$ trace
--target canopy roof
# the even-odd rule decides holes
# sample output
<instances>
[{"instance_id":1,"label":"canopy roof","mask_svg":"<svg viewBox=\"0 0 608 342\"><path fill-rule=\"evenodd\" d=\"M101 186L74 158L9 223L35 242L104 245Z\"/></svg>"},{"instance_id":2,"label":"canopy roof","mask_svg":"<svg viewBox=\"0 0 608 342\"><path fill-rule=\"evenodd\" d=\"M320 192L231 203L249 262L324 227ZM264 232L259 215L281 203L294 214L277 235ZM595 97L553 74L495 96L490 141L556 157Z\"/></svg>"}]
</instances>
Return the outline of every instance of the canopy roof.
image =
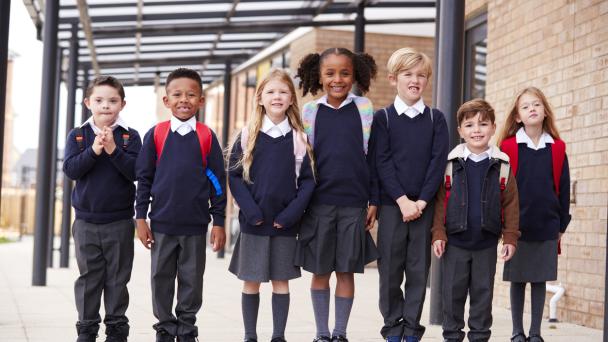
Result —
<instances>
[{"instance_id":1,"label":"canopy roof","mask_svg":"<svg viewBox=\"0 0 608 342\"><path fill-rule=\"evenodd\" d=\"M206 84L223 76L226 63L239 64L250 58L294 29L305 26L313 27L322 26L353 25L358 5L362 3L366 8L367 24L414 23L434 22L434 9L429 16L420 18L403 15L403 11L397 12L399 17L383 15L375 19L367 13L381 8L385 13L404 8L434 8L436 1L346 0L264 0L186 0L180 1L140 0L61 0L59 18L59 45L67 50L73 29L77 29L79 41L79 62L82 69L91 69L90 76L96 73L115 75L126 85L151 85L157 81L162 83L170 71L180 66L192 68L200 72ZM39 28L44 17L40 10L40 0L24 0L35 23ZM78 81L82 81L84 72L80 69Z\"/></svg>"}]
</instances>

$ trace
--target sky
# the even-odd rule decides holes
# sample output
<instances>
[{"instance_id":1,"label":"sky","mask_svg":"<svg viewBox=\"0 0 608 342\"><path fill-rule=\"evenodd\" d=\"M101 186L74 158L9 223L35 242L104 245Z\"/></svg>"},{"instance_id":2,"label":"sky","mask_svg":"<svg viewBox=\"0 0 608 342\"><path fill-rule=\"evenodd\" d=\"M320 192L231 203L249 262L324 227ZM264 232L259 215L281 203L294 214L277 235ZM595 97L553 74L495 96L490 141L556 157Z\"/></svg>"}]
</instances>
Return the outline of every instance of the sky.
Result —
<instances>
[{"instance_id":1,"label":"sky","mask_svg":"<svg viewBox=\"0 0 608 342\"><path fill-rule=\"evenodd\" d=\"M12 100L12 106L14 117L14 127L13 142L16 149L20 154L28 148L37 148L40 112L43 43L36 39L36 30L22 1L11 1L11 8L9 38L9 52L16 55L13 61ZM148 129L155 123L156 97L152 87L127 87L125 90L127 103L121 114L129 126L134 128L143 136ZM62 149L65 142L66 101L67 94L66 85L62 82L61 91L58 147ZM80 120L80 103L82 96L79 90L76 97L77 101L76 112L76 125Z\"/></svg>"}]
</instances>

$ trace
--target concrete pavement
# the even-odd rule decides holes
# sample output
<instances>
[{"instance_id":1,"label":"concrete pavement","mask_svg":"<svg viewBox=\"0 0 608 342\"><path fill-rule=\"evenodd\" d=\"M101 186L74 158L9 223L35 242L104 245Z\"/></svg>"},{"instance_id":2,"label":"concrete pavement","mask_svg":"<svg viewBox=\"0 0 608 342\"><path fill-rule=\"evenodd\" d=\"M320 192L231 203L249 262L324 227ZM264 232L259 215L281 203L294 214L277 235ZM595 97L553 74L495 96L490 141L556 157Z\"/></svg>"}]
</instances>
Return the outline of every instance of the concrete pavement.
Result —
<instances>
[{"instance_id":1,"label":"concrete pavement","mask_svg":"<svg viewBox=\"0 0 608 342\"><path fill-rule=\"evenodd\" d=\"M27 236L20 242L0 244L0 342L58 342L75 341L76 335L74 325L77 318L73 296L73 284L78 274L73 252L71 253L70 268L66 269L53 268L47 271L47 287L31 287L33 239ZM241 282L227 271L230 255L223 259L218 259L208 250L203 299L203 307L198 316L199 340L212 342L231 341L242 341L243 332L240 305ZM155 322L152 313L149 279L150 271L150 254L136 241L134 268L129 288L131 299L127 314L131 322L131 333L129 341L155 341L152 326ZM378 310L378 277L376 268L369 268L365 274L356 276L356 296L349 324L349 341L381 341L379 330L383 321ZM303 271L303 277L291 282L291 308L285 337L291 342L311 341L314 336L315 328L309 293L310 275ZM565 323L549 323L544 320L543 325L543 336L547 342L602 342L602 331ZM272 332L272 322L270 297L271 285L262 285L258 335L260 341L269 340ZM494 319L492 341L508 341L511 333L510 311L495 307L493 311ZM423 324L428 327L423 341L441 341L441 327L428 325L428 308L429 296L423 314ZM104 341L103 326L98 341ZM525 326L530 326L527 320Z\"/></svg>"}]
</instances>

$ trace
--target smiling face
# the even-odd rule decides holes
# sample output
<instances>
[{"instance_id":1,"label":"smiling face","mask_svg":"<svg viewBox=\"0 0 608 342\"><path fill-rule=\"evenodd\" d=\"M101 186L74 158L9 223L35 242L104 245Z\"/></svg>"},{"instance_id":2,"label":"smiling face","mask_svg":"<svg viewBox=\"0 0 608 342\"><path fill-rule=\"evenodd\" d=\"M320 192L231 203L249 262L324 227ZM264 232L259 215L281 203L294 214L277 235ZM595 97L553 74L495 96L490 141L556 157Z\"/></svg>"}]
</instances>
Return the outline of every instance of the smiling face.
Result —
<instances>
[{"instance_id":1,"label":"smiling face","mask_svg":"<svg viewBox=\"0 0 608 342\"><path fill-rule=\"evenodd\" d=\"M352 60L348 56L344 55L329 54L321 61L320 72L320 78L319 80L327 97L327 100L329 104L336 108L345 100L353 85L354 81L354 72Z\"/></svg>"},{"instance_id":2,"label":"smiling face","mask_svg":"<svg viewBox=\"0 0 608 342\"><path fill-rule=\"evenodd\" d=\"M518 114L515 120L519 123L523 123L525 127L531 128L532 127L542 127L545 116L545 109L542 101L536 96L532 94L528 93L524 93L520 98L518 102Z\"/></svg>"},{"instance_id":3,"label":"smiling face","mask_svg":"<svg viewBox=\"0 0 608 342\"><path fill-rule=\"evenodd\" d=\"M400 71L397 75L389 74L389 81L391 85L397 88L398 96L409 106L414 105L422 96L422 94L428 83L428 71L424 69L421 63L419 63L412 68Z\"/></svg>"},{"instance_id":4,"label":"smiling face","mask_svg":"<svg viewBox=\"0 0 608 342\"><path fill-rule=\"evenodd\" d=\"M100 85L94 87L89 97L85 98L84 102L87 108L91 110L95 126L100 128L109 127L116 121L120 112L124 107L126 103L122 99L118 90L112 86L106 85Z\"/></svg>"},{"instance_id":5,"label":"smiling face","mask_svg":"<svg viewBox=\"0 0 608 342\"><path fill-rule=\"evenodd\" d=\"M192 79L184 77L172 79L166 87L167 95L163 97L164 106L171 110L173 115L181 121L185 121L193 117L204 104L204 98L199 83Z\"/></svg>"},{"instance_id":6,"label":"smiling face","mask_svg":"<svg viewBox=\"0 0 608 342\"><path fill-rule=\"evenodd\" d=\"M480 113L478 113L473 116L463 119L458 128L459 135L465 142L468 149L475 154L479 154L485 151L489 148L489 141L494 134L497 126L488 118L482 119Z\"/></svg>"},{"instance_id":7,"label":"smiling face","mask_svg":"<svg viewBox=\"0 0 608 342\"><path fill-rule=\"evenodd\" d=\"M285 119L287 110L293 103L292 95L288 85L278 79L272 79L266 83L259 96L259 105L264 107L266 115L276 124L281 122Z\"/></svg>"}]
</instances>

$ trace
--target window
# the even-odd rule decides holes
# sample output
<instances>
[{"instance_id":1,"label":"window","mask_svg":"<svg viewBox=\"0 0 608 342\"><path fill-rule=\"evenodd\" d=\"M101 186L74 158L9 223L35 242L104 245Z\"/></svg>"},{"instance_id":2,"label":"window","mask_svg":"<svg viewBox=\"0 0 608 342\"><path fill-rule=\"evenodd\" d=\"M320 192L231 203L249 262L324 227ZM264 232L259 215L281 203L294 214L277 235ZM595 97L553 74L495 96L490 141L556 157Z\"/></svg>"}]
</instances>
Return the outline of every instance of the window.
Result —
<instances>
[{"instance_id":1,"label":"window","mask_svg":"<svg viewBox=\"0 0 608 342\"><path fill-rule=\"evenodd\" d=\"M466 23L465 41L465 51L464 102L475 98L485 98L486 79L487 71L486 63L487 49L487 14L485 13L470 20Z\"/></svg>"}]
</instances>

